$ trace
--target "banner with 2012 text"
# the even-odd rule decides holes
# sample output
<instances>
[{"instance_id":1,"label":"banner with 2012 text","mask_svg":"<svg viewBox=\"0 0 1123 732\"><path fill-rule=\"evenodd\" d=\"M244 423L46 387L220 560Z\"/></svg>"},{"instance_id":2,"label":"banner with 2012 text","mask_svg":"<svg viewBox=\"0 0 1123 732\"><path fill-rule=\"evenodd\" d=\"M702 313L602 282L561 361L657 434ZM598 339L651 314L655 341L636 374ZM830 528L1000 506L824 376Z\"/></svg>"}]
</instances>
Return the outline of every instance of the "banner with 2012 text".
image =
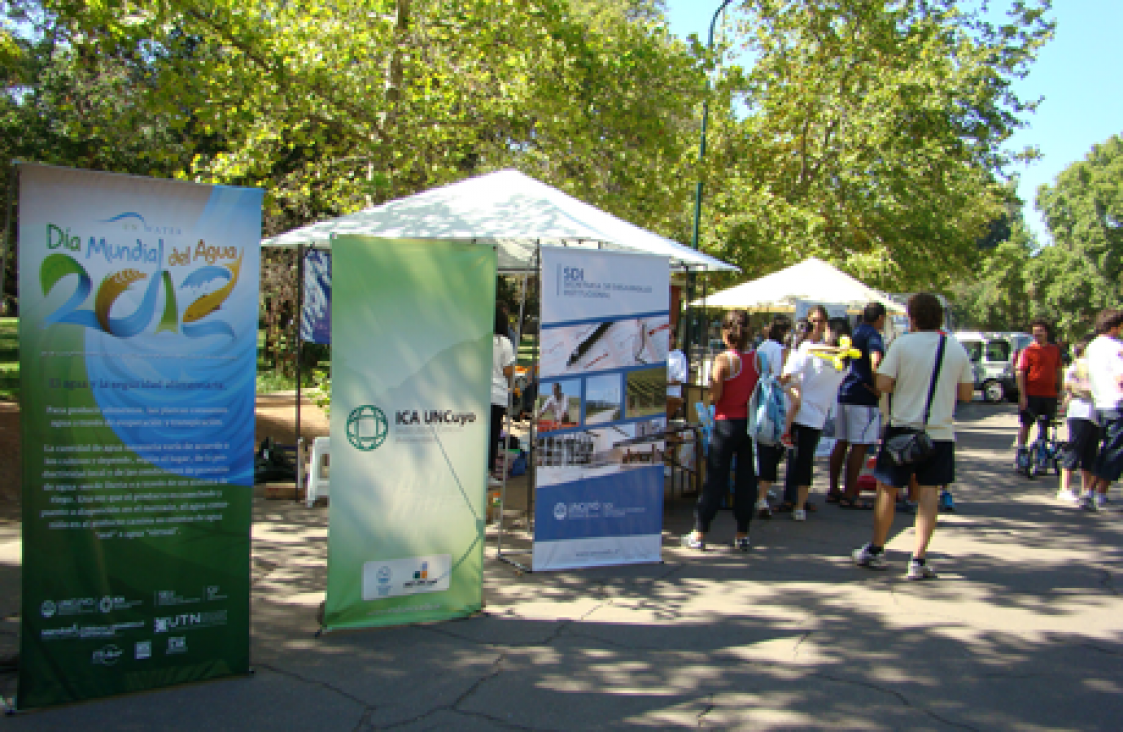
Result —
<instances>
[{"instance_id":1,"label":"banner with 2012 text","mask_svg":"<svg viewBox=\"0 0 1123 732\"><path fill-rule=\"evenodd\" d=\"M23 491L22 612L18 707L40 707L249 671L249 580L255 371L262 191L21 164L19 224Z\"/></svg>"}]
</instances>

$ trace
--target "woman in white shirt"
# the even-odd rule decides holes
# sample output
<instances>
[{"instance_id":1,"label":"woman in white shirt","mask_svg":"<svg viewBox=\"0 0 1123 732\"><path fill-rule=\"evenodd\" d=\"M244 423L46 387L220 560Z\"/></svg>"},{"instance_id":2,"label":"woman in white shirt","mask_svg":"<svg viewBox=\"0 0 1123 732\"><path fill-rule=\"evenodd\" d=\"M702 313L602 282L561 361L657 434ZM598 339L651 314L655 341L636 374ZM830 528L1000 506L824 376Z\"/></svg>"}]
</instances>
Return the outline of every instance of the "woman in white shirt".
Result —
<instances>
[{"instance_id":1,"label":"woman in white shirt","mask_svg":"<svg viewBox=\"0 0 1123 732\"><path fill-rule=\"evenodd\" d=\"M815 452L829 411L837 397L838 389L846 374L846 369L838 370L830 360L814 355L816 345L806 344L790 355L784 368L781 381L791 389L793 403L790 436L792 447L785 483L785 502L791 505L793 520L801 521L806 520L807 498L812 483ZM841 337L850 335L849 323L843 318L833 318L827 324L824 346L837 349Z\"/></svg>"},{"instance_id":2,"label":"woman in white shirt","mask_svg":"<svg viewBox=\"0 0 1123 732\"><path fill-rule=\"evenodd\" d=\"M1073 346L1074 360L1064 376L1064 400L1067 405L1068 444L1063 454L1060 487L1057 499L1075 503L1081 497L1072 490L1072 479L1076 469L1081 471L1083 492L1089 501L1098 500L1090 494L1093 483L1092 469L1097 455L1100 435L1096 412L1091 396L1087 362L1083 354L1091 339L1086 337Z\"/></svg>"}]
</instances>

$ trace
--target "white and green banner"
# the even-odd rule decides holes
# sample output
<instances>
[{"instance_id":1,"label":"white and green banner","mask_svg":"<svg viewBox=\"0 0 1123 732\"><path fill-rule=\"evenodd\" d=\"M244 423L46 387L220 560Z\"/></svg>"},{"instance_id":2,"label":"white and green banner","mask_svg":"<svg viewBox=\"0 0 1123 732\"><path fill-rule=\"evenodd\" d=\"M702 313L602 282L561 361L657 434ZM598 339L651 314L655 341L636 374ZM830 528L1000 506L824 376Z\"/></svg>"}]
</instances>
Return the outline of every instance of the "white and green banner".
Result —
<instances>
[{"instance_id":1,"label":"white and green banner","mask_svg":"<svg viewBox=\"0 0 1123 732\"><path fill-rule=\"evenodd\" d=\"M21 708L51 705L249 671L249 589L255 370L262 191L21 164L19 214L21 406L23 473L23 587L18 703Z\"/></svg>"},{"instance_id":2,"label":"white and green banner","mask_svg":"<svg viewBox=\"0 0 1123 732\"><path fill-rule=\"evenodd\" d=\"M464 617L481 609L485 510L486 466L497 261L495 248L462 242L390 240L346 235L333 240L332 375L332 498L329 511L328 574L324 626L329 629L380 626Z\"/></svg>"}]
</instances>

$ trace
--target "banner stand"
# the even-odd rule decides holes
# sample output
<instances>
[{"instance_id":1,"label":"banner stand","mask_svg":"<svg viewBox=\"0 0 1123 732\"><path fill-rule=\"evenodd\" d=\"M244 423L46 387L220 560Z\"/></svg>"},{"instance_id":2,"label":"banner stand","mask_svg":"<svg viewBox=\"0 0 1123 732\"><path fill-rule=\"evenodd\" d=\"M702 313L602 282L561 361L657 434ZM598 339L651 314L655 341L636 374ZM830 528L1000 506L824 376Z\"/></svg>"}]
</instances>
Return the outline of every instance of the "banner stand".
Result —
<instances>
[{"instance_id":1,"label":"banner stand","mask_svg":"<svg viewBox=\"0 0 1123 732\"><path fill-rule=\"evenodd\" d=\"M632 259L622 271L624 279L617 283L617 265L607 264L623 254L604 251L600 244L586 254L572 251L559 260L563 247L542 261L544 252L536 245L534 268L545 301L532 354L540 399L549 383L555 387L554 399L561 399L561 380L575 382L566 386L569 417L558 417L560 432L542 437L535 408L531 417L526 518L530 549L511 551L503 546L508 531L505 477L500 495L496 557L522 573L542 570L606 566L660 561L663 475L658 444L666 429L661 398L656 419L650 403L652 390L664 394L668 310L658 300L666 295L666 268L660 282L659 266ZM540 464L550 465L545 497L541 495ZM543 328L550 329L549 347L543 346ZM524 280L520 317L525 307L526 285ZM660 478L656 487L651 474L657 467ZM543 504L553 511L540 515Z\"/></svg>"}]
</instances>

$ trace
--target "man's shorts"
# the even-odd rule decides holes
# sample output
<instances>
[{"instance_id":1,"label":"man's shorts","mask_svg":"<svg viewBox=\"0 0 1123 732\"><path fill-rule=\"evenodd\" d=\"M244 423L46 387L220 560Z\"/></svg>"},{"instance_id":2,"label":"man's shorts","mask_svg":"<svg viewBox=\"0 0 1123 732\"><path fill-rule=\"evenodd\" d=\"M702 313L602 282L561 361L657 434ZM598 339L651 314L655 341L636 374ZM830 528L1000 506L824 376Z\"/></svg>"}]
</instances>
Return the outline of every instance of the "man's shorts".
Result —
<instances>
[{"instance_id":1,"label":"man's shorts","mask_svg":"<svg viewBox=\"0 0 1123 732\"><path fill-rule=\"evenodd\" d=\"M1110 482L1118 481L1123 472L1123 411L1117 410L1098 410L1101 434L1100 449L1093 472L1097 477Z\"/></svg>"},{"instance_id":2,"label":"man's shorts","mask_svg":"<svg viewBox=\"0 0 1123 732\"><path fill-rule=\"evenodd\" d=\"M1084 419L1068 418L1068 444L1062 455L1062 466L1067 470L1075 470L1080 469L1090 471L1094 469L1099 448L1100 428L1094 421Z\"/></svg>"},{"instance_id":3,"label":"man's shorts","mask_svg":"<svg viewBox=\"0 0 1123 732\"><path fill-rule=\"evenodd\" d=\"M943 486L955 482L955 441L934 441L935 454L926 461L899 466L893 464L886 453L884 441L878 452L876 466L873 474L876 480L887 485L899 488L908 487L911 478L915 475L918 485L925 486ZM885 441L906 431L902 429L891 426L886 429Z\"/></svg>"},{"instance_id":4,"label":"man's shorts","mask_svg":"<svg viewBox=\"0 0 1123 732\"><path fill-rule=\"evenodd\" d=\"M1029 395L1027 398L1027 409L1019 411L1019 420L1022 425L1030 425L1034 424L1037 418L1043 416L1048 416L1050 421L1056 416L1058 401L1056 397L1051 397L1035 396Z\"/></svg>"},{"instance_id":5,"label":"man's shorts","mask_svg":"<svg viewBox=\"0 0 1123 732\"><path fill-rule=\"evenodd\" d=\"M876 445L881 435L881 412L877 406L873 406L846 404L838 404L835 416L835 439L858 445Z\"/></svg>"}]
</instances>

